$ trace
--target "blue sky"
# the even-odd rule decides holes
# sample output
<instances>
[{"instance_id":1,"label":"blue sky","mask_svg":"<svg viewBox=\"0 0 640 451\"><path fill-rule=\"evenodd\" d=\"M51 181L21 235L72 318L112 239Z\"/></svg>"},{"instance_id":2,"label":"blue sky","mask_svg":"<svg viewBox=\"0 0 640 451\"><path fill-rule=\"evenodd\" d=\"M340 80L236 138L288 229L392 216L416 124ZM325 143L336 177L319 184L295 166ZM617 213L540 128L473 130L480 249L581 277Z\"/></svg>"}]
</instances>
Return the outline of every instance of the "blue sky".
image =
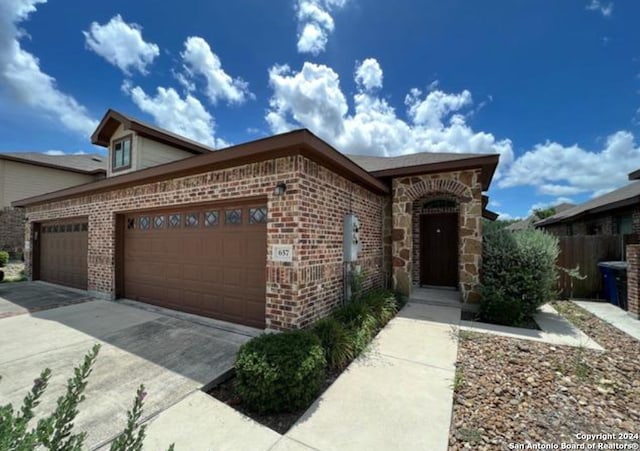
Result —
<instances>
[{"instance_id":1,"label":"blue sky","mask_svg":"<svg viewBox=\"0 0 640 451\"><path fill-rule=\"evenodd\" d=\"M108 107L120 110L216 147L239 143L293 128L307 127L346 153L393 155L422 151L501 153L501 166L490 190L491 208L507 218L527 215L531 208L568 200L580 202L625 184L627 172L640 168L640 149L635 141L640 131L640 2L594 0L548 1L457 1L291 0L216 2L181 1L179 9L171 2L139 1L83 2L79 1L7 0L0 3L0 151L97 152L87 138Z\"/></svg>"}]
</instances>

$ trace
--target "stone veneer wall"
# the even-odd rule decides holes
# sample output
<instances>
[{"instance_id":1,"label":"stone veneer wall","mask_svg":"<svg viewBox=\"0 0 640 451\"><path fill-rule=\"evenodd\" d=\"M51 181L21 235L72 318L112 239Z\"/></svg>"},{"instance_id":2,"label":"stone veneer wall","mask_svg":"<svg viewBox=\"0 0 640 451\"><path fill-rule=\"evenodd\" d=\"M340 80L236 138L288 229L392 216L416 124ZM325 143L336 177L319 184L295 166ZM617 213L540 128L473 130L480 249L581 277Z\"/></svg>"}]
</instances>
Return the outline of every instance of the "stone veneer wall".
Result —
<instances>
[{"instance_id":1,"label":"stone veneer wall","mask_svg":"<svg viewBox=\"0 0 640 451\"><path fill-rule=\"evenodd\" d=\"M24 245L24 211L21 209L9 207L0 209L0 250L9 252L13 258L22 255Z\"/></svg>"},{"instance_id":2,"label":"stone veneer wall","mask_svg":"<svg viewBox=\"0 0 640 451\"><path fill-rule=\"evenodd\" d=\"M344 200L347 194L353 192L354 211L365 221L365 231L372 236L366 238L362 264L368 272L367 286L379 286L379 272L374 271L382 257L380 246L382 227L382 198L372 194L355 184L299 155L286 157L162 181L137 185L31 207L27 209L26 237L30 240L32 223L52 219L88 216L88 289L94 294L113 299L115 287L115 218L117 213L132 210L257 197L266 198L268 207L267 242L267 256L271 256L271 245L276 244L292 244L294 249L293 263L273 262L267 257L266 270L266 313L267 329L286 329L299 328L327 313L341 298L342 272L337 270L337 261L342 259L342 216L346 207ZM278 198L272 194L277 182L286 182L287 192ZM25 252L27 274L31 274L31 252ZM321 232L311 233L318 223L325 224ZM332 264L322 264L324 258L329 258Z\"/></svg>"},{"instance_id":3,"label":"stone veneer wall","mask_svg":"<svg viewBox=\"0 0 640 451\"><path fill-rule=\"evenodd\" d=\"M481 217L482 213L482 188L480 180L480 170L466 170L437 174L394 178L392 182L393 207L392 211L393 217L392 241L393 255L393 280L395 289L409 296L412 289L414 232L413 231L413 207L415 201L428 197L452 196L458 201L460 214L459 229L459 286L464 302L478 302L480 298L479 290L482 243Z\"/></svg>"},{"instance_id":4,"label":"stone veneer wall","mask_svg":"<svg viewBox=\"0 0 640 451\"><path fill-rule=\"evenodd\" d=\"M628 311L631 316L640 320L640 245L636 244L634 245L629 245L626 247L627 261L628 265L627 270Z\"/></svg>"}]
</instances>

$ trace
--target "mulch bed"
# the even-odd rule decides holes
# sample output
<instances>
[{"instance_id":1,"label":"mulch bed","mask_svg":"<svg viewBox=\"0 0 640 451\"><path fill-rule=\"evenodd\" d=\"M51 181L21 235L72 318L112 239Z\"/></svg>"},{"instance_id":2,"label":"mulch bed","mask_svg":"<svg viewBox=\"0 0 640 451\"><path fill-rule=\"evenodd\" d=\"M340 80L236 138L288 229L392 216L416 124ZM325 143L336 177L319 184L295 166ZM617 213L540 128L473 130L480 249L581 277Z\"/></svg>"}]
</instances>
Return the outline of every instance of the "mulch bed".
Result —
<instances>
[{"instance_id":1,"label":"mulch bed","mask_svg":"<svg viewBox=\"0 0 640 451\"><path fill-rule=\"evenodd\" d=\"M624 440L579 440L575 434L640 433L640 342L618 330L570 302L558 302L553 307L607 350L605 352L485 335L464 333L460 336L452 422L450 431L449 450L481 450L513 449L508 444L540 443L557 445L559 450L562 443L594 444L603 443L640 443L638 439Z\"/></svg>"},{"instance_id":2,"label":"mulch bed","mask_svg":"<svg viewBox=\"0 0 640 451\"><path fill-rule=\"evenodd\" d=\"M285 434L298 420L310 406L308 406L301 410L289 413L273 414L259 414L250 410L243 406L241 401L234 393L233 385L236 378L232 378L211 389L208 394L223 402L238 411L251 418L255 421L281 434ZM327 373L327 375L319 397L336 380L340 373Z\"/></svg>"}]
</instances>

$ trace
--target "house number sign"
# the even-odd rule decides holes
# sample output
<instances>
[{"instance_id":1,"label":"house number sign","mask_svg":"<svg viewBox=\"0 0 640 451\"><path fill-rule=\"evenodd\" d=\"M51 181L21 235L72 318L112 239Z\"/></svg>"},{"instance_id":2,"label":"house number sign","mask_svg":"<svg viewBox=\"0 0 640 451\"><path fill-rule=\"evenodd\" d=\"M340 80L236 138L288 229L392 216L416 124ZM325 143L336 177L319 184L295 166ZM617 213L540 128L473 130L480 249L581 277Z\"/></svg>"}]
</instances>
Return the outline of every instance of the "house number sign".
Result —
<instances>
[{"instance_id":1,"label":"house number sign","mask_svg":"<svg viewBox=\"0 0 640 451\"><path fill-rule=\"evenodd\" d=\"M272 245L272 255L271 260L275 262L292 262L293 254L293 245Z\"/></svg>"}]
</instances>

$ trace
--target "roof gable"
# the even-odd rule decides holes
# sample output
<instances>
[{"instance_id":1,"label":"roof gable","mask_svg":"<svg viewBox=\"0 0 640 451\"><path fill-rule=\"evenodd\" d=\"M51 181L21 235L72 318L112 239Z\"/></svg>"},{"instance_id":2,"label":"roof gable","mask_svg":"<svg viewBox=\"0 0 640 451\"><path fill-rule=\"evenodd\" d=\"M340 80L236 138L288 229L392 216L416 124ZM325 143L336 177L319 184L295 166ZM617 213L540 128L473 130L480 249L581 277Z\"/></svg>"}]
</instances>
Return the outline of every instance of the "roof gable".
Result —
<instances>
[{"instance_id":1,"label":"roof gable","mask_svg":"<svg viewBox=\"0 0 640 451\"><path fill-rule=\"evenodd\" d=\"M134 131L139 135L174 147L195 154L204 154L216 150L212 148L204 145L161 128L152 125L111 109L109 109L94 132L91 137L91 143L104 147L108 147L112 137L121 124L124 129Z\"/></svg>"}]
</instances>

